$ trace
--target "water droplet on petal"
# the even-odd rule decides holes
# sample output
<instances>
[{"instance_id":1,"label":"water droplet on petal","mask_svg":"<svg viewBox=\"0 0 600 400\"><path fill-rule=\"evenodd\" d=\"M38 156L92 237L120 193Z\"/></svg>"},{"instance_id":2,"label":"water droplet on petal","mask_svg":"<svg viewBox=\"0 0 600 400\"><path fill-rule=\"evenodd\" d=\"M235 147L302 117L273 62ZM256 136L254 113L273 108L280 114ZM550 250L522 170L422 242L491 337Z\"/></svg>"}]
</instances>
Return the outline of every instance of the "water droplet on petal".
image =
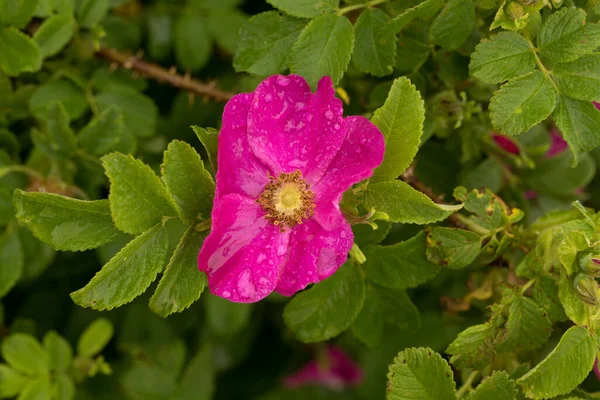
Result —
<instances>
[{"instance_id":1,"label":"water droplet on petal","mask_svg":"<svg viewBox=\"0 0 600 400\"><path fill-rule=\"evenodd\" d=\"M222 293L222 297L227 298L229 298L231 295L232 294L228 291L223 291Z\"/></svg>"},{"instance_id":2,"label":"water droplet on petal","mask_svg":"<svg viewBox=\"0 0 600 400\"><path fill-rule=\"evenodd\" d=\"M333 114L331 110L327 110L325 114L325 117L329 120L331 120L333 118Z\"/></svg>"},{"instance_id":3,"label":"water droplet on petal","mask_svg":"<svg viewBox=\"0 0 600 400\"><path fill-rule=\"evenodd\" d=\"M251 274L251 270L246 268L240 275L238 279L237 286L238 291L242 297L253 297L256 293L256 288L252 279Z\"/></svg>"},{"instance_id":4,"label":"water droplet on petal","mask_svg":"<svg viewBox=\"0 0 600 400\"><path fill-rule=\"evenodd\" d=\"M265 101L270 102L272 99L272 95L269 93L265 95Z\"/></svg>"},{"instance_id":5,"label":"water droplet on petal","mask_svg":"<svg viewBox=\"0 0 600 400\"><path fill-rule=\"evenodd\" d=\"M284 255L287 251L287 248L282 244L280 244L277 249L277 255L280 256Z\"/></svg>"},{"instance_id":6,"label":"water droplet on petal","mask_svg":"<svg viewBox=\"0 0 600 400\"><path fill-rule=\"evenodd\" d=\"M264 253L260 253L256 260L257 263L261 263L266 259L266 255Z\"/></svg>"},{"instance_id":7,"label":"water droplet on petal","mask_svg":"<svg viewBox=\"0 0 600 400\"><path fill-rule=\"evenodd\" d=\"M288 86L290 82L290 79L284 76L279 76L277 79L277 83L281 86Z\"/></svg>"},{"instance_id":8,"label":"water droplet on petal","mask_svg":"<svg viewBox=\"0 0 600 400\"><path fill-rule=\"evenodd\" d=\"M335 131L336 130L339 130L340 129L340 125L336 123L334 126Z\"/></svg>"},{"instance_id":9,"label":"water droplet on petal","mask_svg":"<svg viewBox=\"0 0 600 400\"><path fill-rule=\"evenodd\" d=\"M360 140L361 145L362 144L365 144L367 140L368 139L364 138Z\"/></svg>"}]
</instances>

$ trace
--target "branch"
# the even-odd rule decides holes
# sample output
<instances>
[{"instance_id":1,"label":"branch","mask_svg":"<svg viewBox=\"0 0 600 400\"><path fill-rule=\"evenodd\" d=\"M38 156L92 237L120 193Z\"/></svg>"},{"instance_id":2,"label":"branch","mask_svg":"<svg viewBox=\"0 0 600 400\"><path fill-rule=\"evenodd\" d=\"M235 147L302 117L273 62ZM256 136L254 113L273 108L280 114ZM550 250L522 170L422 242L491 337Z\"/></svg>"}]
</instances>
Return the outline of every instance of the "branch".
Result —
<instances>
[{"instance_id":1,"label":"branch","mask_svg":"<svg viewBox=\"0 0 600 400\"><path fill-rule=\"evenodd\" d=\"M98 51L95 56L120 65L126 69L132 70L142 75L160 82L166 82L173 86L204 97L210 97L218 101L227 101L233 97L235 93L219 90L214 84L201 82L193 79L187 74L183 76L177 74L174 67L168 70L156 64L141 61L140 56L136 56L120 52L114 49L105 48Z\"/></svg>"},{"instance_id":2,"label":"branch","mask_svg":"<svg viewBox=\"0 0 600 400\"><path fill-rule=\"evenodd\" d=\"M435 194L432 189L427 186L417 178L414 174L414 168L415 164L414 163L401 175L401 179L417 190L428 196L432 200L436 203L443 203L444 196ZM447 219L447 221L458 228L465 229L465 227L462 223L459 218L457 214L451 214Z\"/></svg>"}]
</instances>

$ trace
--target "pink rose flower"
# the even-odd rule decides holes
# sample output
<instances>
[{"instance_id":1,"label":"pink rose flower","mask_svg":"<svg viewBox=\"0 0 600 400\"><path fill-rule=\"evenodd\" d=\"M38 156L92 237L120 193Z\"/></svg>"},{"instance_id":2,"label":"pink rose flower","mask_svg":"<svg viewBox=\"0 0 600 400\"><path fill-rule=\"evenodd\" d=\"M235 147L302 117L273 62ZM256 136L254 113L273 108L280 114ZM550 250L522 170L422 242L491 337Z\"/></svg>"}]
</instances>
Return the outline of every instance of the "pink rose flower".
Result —
<instances>
[{"instance_id":1,"label":"pink rose flower","mask_svg":"<svg viewBox=\"0 0 600 400\"><path fill-rule=\"evenodd\" d=\"M294 388L311 384L324 386L330 389L339 391L348 386L352 386L360 384L363 378L363 370L351 358L340 349L335 347L330 347L327 351L327 356L323 366L317 360L313 360L304 365L303 367L293 374L284 378L284 386L288 388Z\"/></svg>"},{"instance_id":2,"label":"pink rose flower","mask_svg":"<svg viewBox=\"0 0 600 400\"><path fill-rule=\"evenodd\" d=\"M505 151L512 154L519 155L520 151L518 147L513 140L506 136L495 133L492 133L491 135L496 144L500 147Z\"/></svg>"},{"instance_id":3,"label":"pink rose flower","mask_svg":"<svg viewBox=\"0 0 600 400\"><path fill-rule=\"evenodd\" d=\"M342 194L355 183L371 176L374 169L382 162L385 148L383 136L377 127L362 116L343 117L342 102L336 98L330 77L322 78L314 95L303 77L275 75L264 80L254 92L236 95L225 106L218 150L218 168L211 230L199 254L199 269L206 272L211 293L236 302L257 302L274 291L288 297L312 283L321 281L332 275L346 259L353 243L353 232L338 207Z\"/></svg>"},{"instance_id":4,"label":"pink rose flower","mask_svg":"<svg viewBox=\"0 0 600 400\"><path fill-rule=\"evenodd\" d=\"M559 154L566 150L568 146L567 142L563 138L559 131L554 127L550 132L550 147L545 156L546 158L550 158Z\"/></svg>"}]
</instances>

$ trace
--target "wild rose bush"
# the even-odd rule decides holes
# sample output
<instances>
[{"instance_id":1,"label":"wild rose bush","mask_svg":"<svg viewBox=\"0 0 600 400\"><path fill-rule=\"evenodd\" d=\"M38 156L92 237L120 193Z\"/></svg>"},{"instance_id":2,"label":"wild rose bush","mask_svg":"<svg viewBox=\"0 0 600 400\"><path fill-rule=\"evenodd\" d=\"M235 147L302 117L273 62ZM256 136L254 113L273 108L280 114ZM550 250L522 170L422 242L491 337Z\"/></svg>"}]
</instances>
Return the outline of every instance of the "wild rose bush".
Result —
<instances>
[{"instance_id":1,"label":"wild rose bush","mask_svg":"<svg viewBox=\"0 0 600 400\"><path fill-rule=\"evenodd\" d=\"M590 399L598 397L600 237L600 185L595 175L600 143L600 3L594 0L154 0L0 0L0 398L37 399L433 399Z\"/></svg>"}]
</instances>

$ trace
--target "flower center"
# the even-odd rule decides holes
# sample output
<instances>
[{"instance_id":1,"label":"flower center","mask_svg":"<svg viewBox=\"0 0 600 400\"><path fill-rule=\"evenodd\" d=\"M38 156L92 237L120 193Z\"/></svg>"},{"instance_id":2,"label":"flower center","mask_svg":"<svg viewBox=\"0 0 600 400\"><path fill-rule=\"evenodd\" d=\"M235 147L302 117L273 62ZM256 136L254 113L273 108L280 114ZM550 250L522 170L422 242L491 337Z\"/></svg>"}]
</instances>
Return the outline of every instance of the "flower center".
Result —
<instances>
[{"instance_id":1,"label":"flower center","mask_svg":"<svg viewBox=\"0 0 600 400\"><path fill-rule=\"evenodd\" d=\"M276 178L269 176L270 181L266 186L257 201L266 213L265 218L275 225L281 227L281 231L284 231L286 226L290 228L302 223L304 219L312 216L315 208L314 201L314 194L302 176L301 171L297 170L290 173L282 173Z\"/></svg>"}]
</instances>

